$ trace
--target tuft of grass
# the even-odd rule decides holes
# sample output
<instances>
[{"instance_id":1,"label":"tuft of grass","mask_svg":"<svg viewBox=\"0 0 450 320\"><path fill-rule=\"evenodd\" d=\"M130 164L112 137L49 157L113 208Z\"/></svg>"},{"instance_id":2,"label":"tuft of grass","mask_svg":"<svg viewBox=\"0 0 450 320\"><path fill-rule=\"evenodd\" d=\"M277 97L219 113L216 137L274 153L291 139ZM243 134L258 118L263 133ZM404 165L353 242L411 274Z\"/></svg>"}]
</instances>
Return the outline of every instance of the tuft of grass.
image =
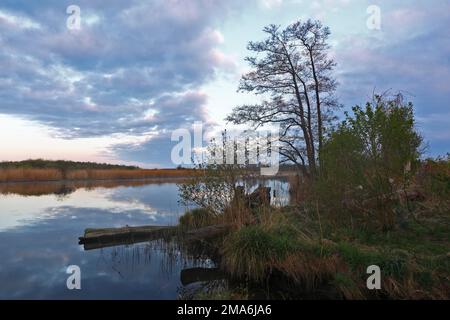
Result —
<instances>
[{"instance_id":1,"label":"tuft of grass","mask_svg":"<svg viewBox=\"0 0 450 320\"><path fill-rule=\"evenodd\" d=\"M353 271L363 274L368 266L373 265L379 266L385 275L392 276L398 279L402 279L405 275L407 271L407 260L408 258L406 254L399 251L394 252L382 251L369 248L362 249L360 245L343 242L338 245L338 252L344 261L351 269Z\"/></svg>"},{"instance_id":2,"label":"tuft of grass","mask_svg":"<svg viewBox=\"0 0 450 320\"><path fill-rule=\"evenodd\" d=\"M246 277L252 280L261 281L265 279L270 273L275 263L283 259L292 253L296 252L299 247L296 238L295 230L286 226L286 228L274 227L269 228L259 225L244 227L232 233L224 240L222 262L223 266L232 276L239 277Z\"/></svg>"},{"instance_id":3,"label":"tuft of grass","mask_svg":"<svg viewBox=\"0 0 450 320\"><path fill-rule=\"evenodd\" d=\"M204 208L197 208L187 212L179 218L179 225L183 228L189 229L193 229L200 228L212 225L217 223L218 218L215 214Z\"/></svg>"}]
</instances>

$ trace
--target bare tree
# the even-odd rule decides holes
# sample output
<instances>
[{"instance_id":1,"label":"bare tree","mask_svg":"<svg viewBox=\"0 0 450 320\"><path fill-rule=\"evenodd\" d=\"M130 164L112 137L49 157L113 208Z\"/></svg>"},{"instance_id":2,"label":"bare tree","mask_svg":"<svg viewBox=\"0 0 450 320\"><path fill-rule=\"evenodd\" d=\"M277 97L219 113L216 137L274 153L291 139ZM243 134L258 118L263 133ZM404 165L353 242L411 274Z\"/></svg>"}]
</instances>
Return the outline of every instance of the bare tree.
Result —
<instances>
[{"instance_id":1,"label":"bare tree","mask_svg":"<svg viewBox=\"0 0 450 320\"><path fill-rule=\"evenodd\" d=\"M316 172L316 163L322 144L324 132L324 124L329 119L328 115L337 104L334 94L336 87L336 82L331 75L336 63L327 55L330 47L327 43L330 33L329 28L324 26L318 21L309 20L305 22L299 21L283 29L275 25L270 25L264 28L267 37L264 41L250 42L247 48L256 55L245 58L252 69L248 74L243 75L239 87L239 91L246 92L253 92L264 97L260 104L237 106L226 120L236 124L250 123L255 128L268 124L279 124L281 128L280 137L280 153L283 157L283 161L288 161L296 164L306 172L306 166L313 176Z\"/></svg>"}]
</instances>

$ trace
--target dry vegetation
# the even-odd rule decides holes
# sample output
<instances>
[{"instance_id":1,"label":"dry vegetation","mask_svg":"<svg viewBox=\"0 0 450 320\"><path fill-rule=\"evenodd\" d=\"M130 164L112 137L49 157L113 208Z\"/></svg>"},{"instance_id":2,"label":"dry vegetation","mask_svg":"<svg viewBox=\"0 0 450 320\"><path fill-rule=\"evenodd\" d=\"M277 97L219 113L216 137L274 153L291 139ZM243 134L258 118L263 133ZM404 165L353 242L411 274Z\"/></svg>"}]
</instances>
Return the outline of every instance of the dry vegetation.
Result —
<instances>
[{"instance_id":1,"label":"dry vegetation","mask_svg":"<svg viewBox=\"0 0 450 320\"><path fill-rule=\"evenodd\" d=\"M349 117L326 139L322 150L320 170L317 174L291 180L291 206L280 208L265 205L255 208L235 200L238 188L225 167L222 175L217 169L187 190L196 190L196 198L189 191L180 194L194 201L207 194L207 202L197 202L205 211L180 219L193 227L217 223L227 224L231 228L225 236L216 240L221 268L239 283L265 288L271 295L278 290L281 298L295 299L304 297L340 299L450 299L450 156L434 159L420 160L421 139L415 130L411 105L401 106L390 104L354 108L354 117ZM367 267L377 265L381 271L381 290L367 289ZM222 210L212 210L220 198L215 198L215 190L232 192L225 199L234 199L221 206ZM208 209L214 218L209 220Z\"/></svg>"},{"instance_id":2,"label":"dry vegetation","mask_svg":"<svg viewBox=\"0 0 450 320\"><path fill-rule=\"evenodd\" d=\"M184 177L196 174L194 170L185 169L181 170L177 169L136 169L132 170L124 169L91 169L69 170L65 170L48 168L44 169L26 168L7 168L5 169L0 169L0 182L26 182L49 181L55 181L68 180L72 181L91 180L105 180L128 179L168 178Z\"/></svg>"},{"instance_id":3,"label":"dry vegetation","mask_svg":"<svg viewBox=\"0 0 450 320\"><path fill-rule=\"evenodd\" d=\"M249 208L237 201L233 201L223 214L214 214L206 209L195 209L179 219L182 226L194 229L216 224L230 225L230 232L212 242L217 249L219 265L235 283L245 284L247 291L259 286L270 292L269 298L285 298L294 299L307 297L312 298L343 299L448 299L450 291L450 230L449 163L425 162L418 174L423 184L415 184L418 189L431 190L430 184L442 193L429 192L425 199L410 201L410 209L398 202L397 207L413 211L406 221L398 220L391 230L385 231L376 219L368 222L364 215L354 216L353 225L335 220L335 212L330 212L310 199L318 196L312 191L297 190L296 187L306 187L305 183L294 185L293 194L301 194L301 201L292 206L281 208L269 207ZM366 283L368 276L366 270L369 265L378 265L381 269L382 290L368 290ZM238 291L243 289L242 285L236 288L228 288L226 294L231 296ZM376 205L367 210L378 210Z\"/></svg>"}]
</instances>

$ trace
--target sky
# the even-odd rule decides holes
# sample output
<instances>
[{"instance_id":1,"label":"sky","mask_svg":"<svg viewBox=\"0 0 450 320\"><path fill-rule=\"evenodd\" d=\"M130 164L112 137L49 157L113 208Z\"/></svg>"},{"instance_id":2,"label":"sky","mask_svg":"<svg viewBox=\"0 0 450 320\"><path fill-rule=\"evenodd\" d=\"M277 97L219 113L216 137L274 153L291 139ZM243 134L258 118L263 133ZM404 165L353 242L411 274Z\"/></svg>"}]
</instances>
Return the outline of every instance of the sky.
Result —
<instances>
[{"instance_id":1,"label":"sky","mask_svg":"<svg viewBox=\"0 0 450 320\"><path fill-rule=\"evenodd\" d=\"M107 1L85 0L0 0L0 160L20 160L32 158L59 159L130 164L150 168L175 166L170 159L171 150L176 142L171 141L171 133L178 128L190 128L194 122L201 121L206 131L218 131L228 126L224 119L235 106L257 101L257 97L237 92L239 78L249 69L244 60L248 53L246 48L248 41L264 39L263 26L270 24L285 26L297 20L318 19L331 28L330 53L338 63L335 73L338 83L337 95L346 110L356 104L364 104L374 91L401 91L415 106L417 125L427 144L426 154L430 156L445 155L450 149L450 0L415 1L409 0L251 0L247 1L233 0L111 0ZM73 29L73 11L66 12L70 4L80 7L80 29ZM379 9L380 25L376 29L366 22L374 16L373 5Z\"/></svg>"}]
</instances>

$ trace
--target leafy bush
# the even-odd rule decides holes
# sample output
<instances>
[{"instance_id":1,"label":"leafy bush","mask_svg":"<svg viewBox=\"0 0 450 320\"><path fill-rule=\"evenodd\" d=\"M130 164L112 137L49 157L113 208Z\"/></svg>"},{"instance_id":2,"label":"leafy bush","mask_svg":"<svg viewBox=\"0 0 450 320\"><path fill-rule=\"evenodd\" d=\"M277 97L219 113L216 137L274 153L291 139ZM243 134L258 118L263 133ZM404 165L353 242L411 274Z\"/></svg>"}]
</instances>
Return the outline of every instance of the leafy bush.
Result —
<instances>
[{"instance_id":1,"label":"leafy bush","mask_svg":"<svg viewBox=\"0 0 450 320\"><path fill-rule=\"evenodd\" d=\"M415 129L414 123L413 107L411 103L404 104L401 98L391 99L386 99L380 96L375 96L374 101L367 103L365 110L359 106L353 107L353 117L346 113L346 118L329 136L325 143L320 155L321 163L321 174L317 188L320 201L336 212L352 211L369 223L373 218L385 229L392 228L395 223L395 213L392 206L396 191L406 189L418 167L422 139Z\"/></svg>"}]
</instances>

